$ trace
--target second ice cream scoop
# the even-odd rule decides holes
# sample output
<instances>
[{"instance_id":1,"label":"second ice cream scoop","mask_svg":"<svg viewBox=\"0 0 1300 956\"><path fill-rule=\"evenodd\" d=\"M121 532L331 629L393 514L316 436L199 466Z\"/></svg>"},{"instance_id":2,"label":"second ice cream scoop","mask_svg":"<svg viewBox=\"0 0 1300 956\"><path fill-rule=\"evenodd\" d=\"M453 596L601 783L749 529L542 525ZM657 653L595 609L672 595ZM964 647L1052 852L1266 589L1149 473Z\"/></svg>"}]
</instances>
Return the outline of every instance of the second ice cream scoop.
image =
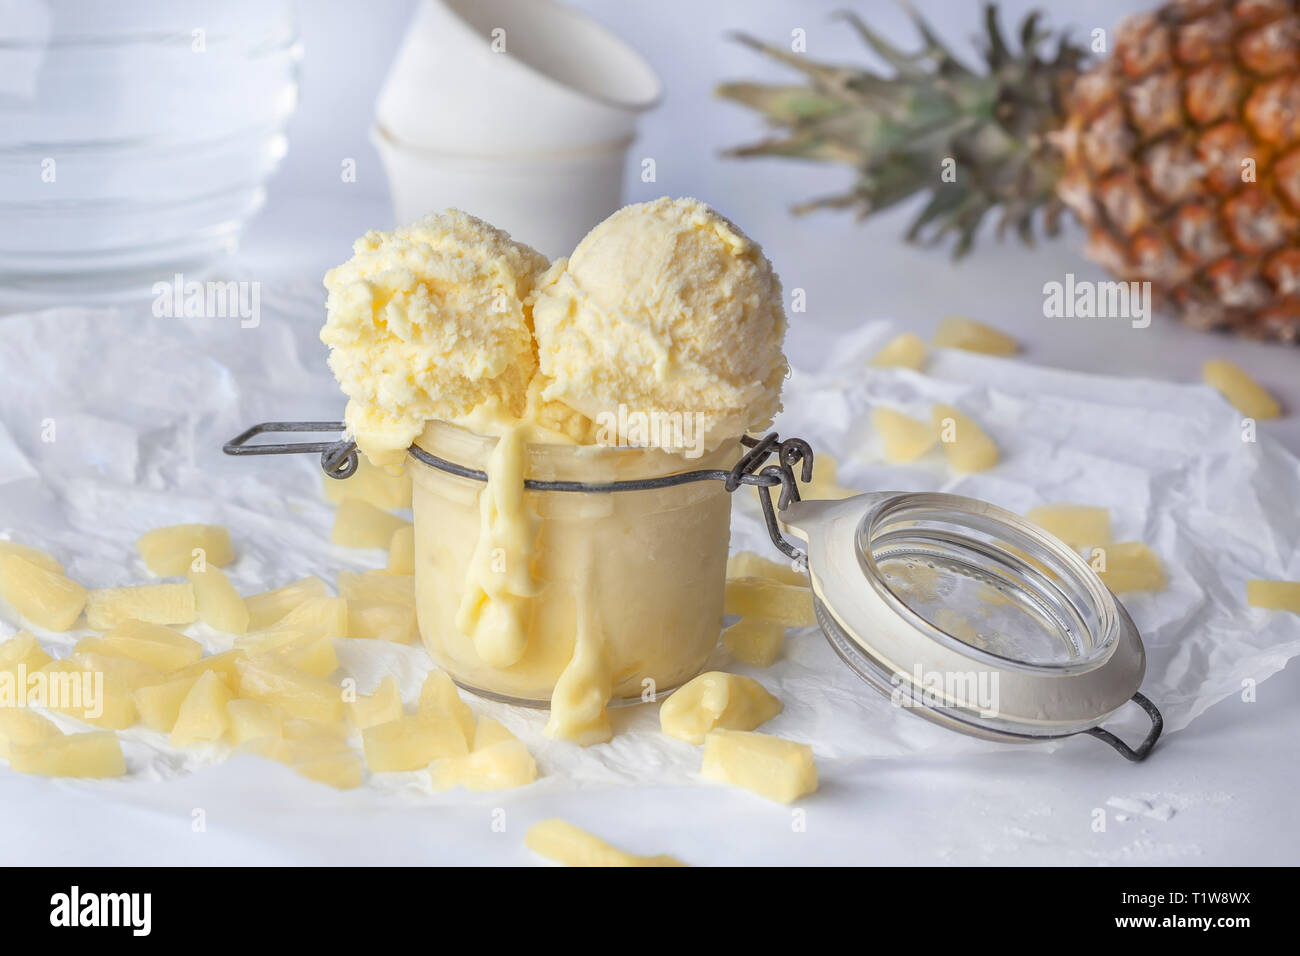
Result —
<instances>
[{"instance_id":1,"label":"second ice cream scoop","mask_svg":"<svg viewBox=\"0 0 1300 956\"><path fill-rule=\"evenodd\" d=\"M786 325L780 282L760 246L718 213L698 200L665 198L625 207L592 229L567 261L560 259L540 282L533 309L540 373L546 381L542 395L576 409L622 443L674 447L673 435L666 433L647 443L631 433L637 422L653 416L683 416L688 431L698 424L699 436L688 435L676 450L688 450L692 436L706 449L768 423L780 408L781 387L787 368L782 349Z\"/></svg>"}]
</instances>

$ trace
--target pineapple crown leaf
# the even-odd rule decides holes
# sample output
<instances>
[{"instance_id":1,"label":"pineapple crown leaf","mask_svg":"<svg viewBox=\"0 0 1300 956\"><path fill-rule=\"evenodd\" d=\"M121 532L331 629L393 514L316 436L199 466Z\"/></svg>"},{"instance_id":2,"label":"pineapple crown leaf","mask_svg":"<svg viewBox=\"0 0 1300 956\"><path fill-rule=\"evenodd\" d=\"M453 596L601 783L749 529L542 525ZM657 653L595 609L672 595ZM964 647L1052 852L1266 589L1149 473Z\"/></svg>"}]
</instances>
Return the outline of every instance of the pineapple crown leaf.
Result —
<instances>
[{"instance_id":1,"label":"pineapple crown leaf","mask_svg":"<svg viewBox=\"0 0 1300 956\"><path fill-rule=\"evenodd\" d=\"M1054 37L1051 29L1040 29L1039 25L1043 18L1042 11L1034 10L1029 13L1022 22L1019 38L1021 49L1036 62L1040 62L1037 53L1044 45ZM1070 46L1070 37L1066 32L1059 35L1058 59L1063 49Z\"/></svg>"},{"instance_id":2,"label":"pineapple crown leaf","mask_svg":"<svg viewBox=\"0 0 1300 956\"><path fill-rule=\"evenodd\" d=\"M1085 56L1069 37L1044 28L1042 12L1032 11L1020 23L1014 48L1004 32L995 5L986 4L981 48L985 69L975 70L962 63L907 0L899 1L921 40L918 50L908 53L884 37L851 10L837 14L892 71L885 75L866 68L827 64L740 33L737 41L804 74L807 86L736 82L719 85L718 95L760 112L776 132L762 141L728 150L723 155L738 157L771 156L846 164L857 169L858 180L847 193L802 202L793 208L797 215L818 209L853 209L859 219L925 192L930 196L907 232L909 241L934 245L954 237L953 254L959 258L972 248L978 228L992 210L998 210L997 236L1012 230L1024 241L1032 244L1036 219L1049 236L1058 232L1062 206L1054 191L1061 159L1047 140L1062 115L1061 92Z\"/></svg>"},{"instance_id":3,"label":"pineapple crown leaf","mask_svg":"<svg viewBox=\"0 0 1300 956\"><path fill-rule=\"evenodd\" d=\"M868 46L902 76L922 78L930 75L932 69L939 73L961 73L970 76L970 72L933 32L924 20L906 0L900 0L900 4L915 26L923 42L922 48L914 54L906 54L870 28L866 24L856 12L849 10L840 11L833 16L848 22Z\"/></svg>"},{"instance_id":4,"label":"pineapple crown leaf","mask_svg":"<svg viewBox=\"0 0 1300 956\"><path fill-rule=\"evenodd\" d=\"M847 86L848 82L857 75L858 71L851 68L835 67L819 63L801 55L764 42L742 32L731 33L731 38L740 43L781 62L807 75L815 87L824 93L832 94Z\"/></svg>"},{"instance_id":5,"label":"pineapple crown leaf","mask_svg":"<svg viewBox=\"0 0 1300 956\"><path fill-rule=\"evenodd\" d=\"M1013 61L1014 57L1004 37L997 8L994 4L989 3L984 5L984 18L987 43L985 59L990 69L995 72L1002 69L1006 64Z\"/></svg>"}]
</instances>

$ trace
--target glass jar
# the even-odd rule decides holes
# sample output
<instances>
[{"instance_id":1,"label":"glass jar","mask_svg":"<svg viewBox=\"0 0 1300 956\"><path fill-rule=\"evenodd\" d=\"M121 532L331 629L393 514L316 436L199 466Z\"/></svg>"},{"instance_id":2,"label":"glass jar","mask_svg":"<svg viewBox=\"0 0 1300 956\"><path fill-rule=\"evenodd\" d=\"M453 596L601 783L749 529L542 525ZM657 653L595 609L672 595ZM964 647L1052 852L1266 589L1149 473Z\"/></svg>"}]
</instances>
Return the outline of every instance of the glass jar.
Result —
<instances>
[{"instance_id":1,"label":"glass jar","mask_svg":"<svg viewBox=\"0 0 1300 956\"><path fill-rule=\"evenodd\" d=\"M516 663L503 669L486 664L476 652L473 639L457 630L456 618L480 530L479 498L485 483L443 471L412 456L406 462L413 482L417 616L422 639L437 663L463 687L481 695L532 706L548 706L555 684L573 656L580 614L594 611L604 666L613 689L613 701L641 699L646 690L663 694L698 674L716 645L722 621L730 525L730 496L721 481L700 481L662 488L618 492L525 491L525 506L538 522L531 571L537 591L527 604L528 649ZM653 449L537 444L527 446L527 479L599 483L657 477L702 469L730 469L740 457L739 442L731 442L695 460ZM497 440L435 421L416 444L431 455L476 470L484 470Z\"/></svg>"},{"instance_id":2,"label":"glass jar","mask_svg":"<svg viewBox=\"0 0 1300 956\"><path fill-rule=\"evenodd\" d=\"M39 299L53 295L125 295L146 291L180 273L200 271L235 248L245 223L263 204L266 181L287 150L284 126L296 106L301 49L291 0L229 0L220 4L191 0L140 0L126 5L89 0L17 0L0 16L0 282L7 300Z\"/></svg>"}]
</instances>

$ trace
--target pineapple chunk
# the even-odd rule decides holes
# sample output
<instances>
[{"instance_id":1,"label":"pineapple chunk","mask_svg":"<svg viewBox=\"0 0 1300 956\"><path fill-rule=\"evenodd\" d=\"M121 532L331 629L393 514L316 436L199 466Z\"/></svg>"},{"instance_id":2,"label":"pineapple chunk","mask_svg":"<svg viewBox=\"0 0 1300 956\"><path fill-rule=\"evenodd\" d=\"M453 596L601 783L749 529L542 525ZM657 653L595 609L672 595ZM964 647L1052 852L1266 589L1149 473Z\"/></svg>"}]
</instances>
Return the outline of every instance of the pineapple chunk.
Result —
<instances>
[{"instance_id":1,"label":"pineapple chunk","mask_svg":"<svg viewBox=\"0 0 1300 956\"><path fill-rule=\"evenodd\" d=\"M170 680L189 678L196 678L209 671L215 672L233 691L238 685L239 679L237 667L238 663L247 659L247 653L241 648L205 657L184 668L176 671L169 675Z\"/></svg>"},{"instance_id":2,"label":"pineapple chunk","mask_svg":"<svg viewBox=\"0 0 1300 956\"><path fill-rule=\"evenodd\" d=\"M19 631L10 639L0 644L0 672L8 672L15 675L21 666L28 674L37 671L49 664L54 659L45 652L34 635L26 631Z\"/></svg>"},{"instance_id":3,"label":"pineapple chunk","mask_svg":"<svg viewBox=\"0 0 1300 956\"><path fill-rule=\"evenodd\" d=\"M227 702L226 708L231 742L237 746L249 740L264 738L280 739L283 735L283 716L278 709L264 702L244 699L233 699Z\"/></svg>"},{"instance_id":4,"label":"pineapple chunk","mask_svg":"<svg viewBox=\"0 0 1300 956\"><path fill-rule=\"evenodd\" d=\"M892 463L911 462L925 454L936 442L934 431L930 424L912 418L889 408L880 407L873 410L872 418L875 429L880 434L884 444L885 460Z\"/></svg>"},{"instance_id":5,"label":"pineapple chunk","mask_svg":"<svg viewBox=\"0 0 1300 956\"><path fill-rule=\"evenodd\" d=\"M233 586L226 575L216 565L210 565L203 571L191 571L188 577L194 588L198 615L201 620L218 631L234 634L245 634L249 626L250 614L246 603Z\"/></svg>"},{"instance_id":6,"label":"pineapple chunk","mask_svg":"<svg viewBox=\"0 0 1300 956\"><path fill-rule=\"evenodd\" d=\"M743 788L776 802L791 803L804 795L815 792L818 787L817 773L812 751L809 746L781 738L759 733L723 729L710 732L705 739L701 773L705 778Z\"/></svg>"},{"instance_id":7,"label":"pineapple chunk","mask_svg":"<svg viewBox=\"0 0 1300 956\"><path fill-rule=\"evenodd\" d=\"M364 767L362 760L354 753L348 751L304 758L290 764L291 768L301 776L340 790L354 789L360 787L363 781Z\"/></svg>"},{"instance_id":8,"label":"pineapple chunk","mask_svg":"<svg viewBox=\"0 0 1300 956\"><path fill-rule=\"evenodd\" d=\"M595 836L565 821L555 818L542 821L530 827L525 836L525 845L537 854L570 867L680 867L685 865L674 857L666 855L638 856L618 849Z\"/></svg>"},{"instance_id":9,"label":"pineapple chunk","mask_svg":"<svg viewBox=\"0 0 1300 956\"><path fill-rule=\"evenodd\" d=\"M239 746L239 752L253 754L284 764L302 776L341 789L351 789L361 785L363 768L360 758L352 752L341 738L331 735L294 739L285 739L278 736L265 735L244 740Z\"/></svg>"},{"instance_id":10,"label":"pineapple chunk","mask_svg":"<svg viewBox=\"0 0 1300 956\"><path fill-rule=\"evenodd\" d=\"M934 335L934 346L945 348L954 348L999 356L1015 355L1019 350L1019 346L1015 339L996 329L984 324L960 316L950 316L941 321Z\"/></svg>"},{"instance_id":11,"label":"pineapple chunk","mask_svg":"<svg viewBox=\"0 0 1300 956\"><path fill-rule=\"evenodd\" d=\"M876 367L899 367L919 370L924 363L929 349L922 339L913 333L901 333L893 338L875 355L870 364Z\"/></svg>"},{"instance_id":12,"label":"pineapple chunk","mask_svg":"<svg viewBox=\"0 0 1300 956\"><path fill-rule=\"evenodd\" d=\"M48 570L21 557L11 554L0 556L0 596L26 619L48 630L61 632L69 630L75 624L87 602L88 592L84 587L60 573Z\"/></svg>"},{"instance_id":13,"label":"pineapple chunk","mask_svg":"<svg viewBox=\"0 0 1300 956\"><path fill-rule=\"evenodd\" d=\"M361 500L353 498L345 498L338 507L331 535L331 541L339 545L356 548L387 548L397 530L409 526L408 522Z\"/></svg>"},{"instance_id":14,"label":"pineapple chunk","mask_svg":"<svg viewBox=\"0 0 1300 956\"><path fill-rule=\"evenodd\" d=\"M395 676L389 675L382 679L375 691L370 695L362 695L354 702L345 703L345 714L350 725L360 730L399 719L403 714L403 707L399 688Z\"/></svg>"},{"instance_id":15,"label":"pineapple chunk","mask_svg":"<svg viewBox=\"0 0 1300 956\"><path fill-rule=\"evenodd\" d=\"M418 700L417 711L420 716L432 718L449 717L453 718L461 729L467 745L474 739L475 733L474 717L470 708L461 698L454 683L446 672L435 669L429 672L421 688Z\"/></svg>"},{"instance_id":16,"label":"pineapple chunk","mask_svg":"<svg viewBox=\"0 0 1300 956\"><path fill-rule=\"evenodd\" d=\"M405 771L425 768L433 761L441 758L463 756L468 752L464 731L455 718L448 716L432 717L420 715L403 717L364 729L362 733L366 762L372 771Z\"/></svg>"},{"instance_id":17,"label":"pineapple chunk","mask_svg":"<svg viewBox=\"0 0 1300 956\"><path fill-rule=\"evenodd\" d=\"M330 629L323 627L285 627L282 622L264 631L257 631L235 637L235 647L244 650L251 654L268 654L280 648L296 644L308 644L312 641L330 640L326 635ZM328 602L336 599L330 597L320 599Z\"/></svg>"},{"instance_id":18,"label":"pineapple chunk","mask_svg":"<svg viewBox=\"0 0 1300 956\"><path fill-rule=\"evenodd\" d=\"M103 631L111 629L129 619L159 624L188 624L198 620L194 587L190 582L186 582L91 590L86 608L87 621L92 628Z\"/></svg>"},{"instance_id":19,"label":"pineapple chunk","mask_svg":"<svg viewBox=\"0 0 1300 956\"><path fill-rule=\"evenodd\" d=\"M394 532L389 545L386 571L395 574L413 574L415 569L414 564L414 525L405 525Z\"/></svg>"},{"instance_id":20,"label":"pineapple chunk","mask_svg":"<svg viewBox=\"0 0 1300 956\"><path fill-rule=\"evenodd\" d=\"M9 759L10 749L14 746L31 746L61 736L60 732L53 722L43 716L25 708L2 706L0 710L0 758Z\"/></svg>"},{"instance_id":21,"label":"pineapple chunk","mask_svg":"<svg viewBox=\"0 0 1300 956\"><path fill-rule=\"evenodd\" d=\"M105 731L64 735L29 745L12 746L9 758L12 769L24 773L55 777L105 778L125 775L126 767L120 744L115 734Z\"/></svg>"},{"instance_id":22,"label":"pineapple chunk","mask_svg":"<svg viewBox=\"0 0 1300 956\"><path fill-rule=\"evenodd\" d=\"M197 742L211 742L219 740L226 734L230 725L227 708L232 699L231 691L216 673L209 671L198 678L180 706L177 718L170 735L170 743L176 747L188 747Z\"/></svg>"},{"instance_id":23,"label":"pineapple chunk","mask_svg":"<svg viewBox=\"0 0 1300 956\"><path fill-rule=\"evenodd\" d=\"M404 473L396 475L389 474L386 469L374 466L366 458L360 457L358 470L349 478L341 480L322 475L322 485L325 498L336 505L348 498L358 499L385 511L408 509L412 507L412 486L410 477Z\"/></svg>"},{"instance_id":24,"label":"pineapple chunk","mask_svg":"<svg viewBox=\"0 0 1300 956\"><path fill-rule=\"evenodd\" d=\"M1226 360L1211 360L1204 363L1202 371L1205 383L1216 389L1239 411L1245 416L1256 419L1272 419L1281 416L1281 407L1277 400L1238 366Z\"/></svg>"},{"instance_id":25,"label":"pineapple chunk","mask_svg":"<svg viewBox=\"0 0 1300 956\"><path fill-rule=\"evenodd\" d=\"M308 635L301 631L276 628L248 634L237 637L234 642L236 649L241 650L250 655L265 654L275 649L300 640L306 637L316 638L316 635Z\"/></svg>"},{"instance_id":26,"label":"pineapple chunk","mask_svg":"<svg viewBox=\"0 0 1300 956\"><path fill-rule=\"evenodd\" d=\"M136 660L119 656L104 654L84 649L83 645L89 642L93 643L93 639L87 639L76 646L73 653L64 660L89 673L103 673L105 677L133 691L139 688L163 682L166 676L160 671Z\"/></svg>"},{"instance_id":27,"label":"pineapple chunk","mask_svg":"<svg viewBox=\"0 0 1300 956\"><path fill-rule=\"evenodd\" d=\"M1117 593L1150 590L1163 590L1166 582L1160 558L1142 542L1120 542L1093 549L1090 558L1090 564L1111 591Z\"/></svg>"},{"instance_id":28,"label":"pineapple chunk","mask_svg":"<svg viewBox=\"0 0 1300 956\"><path fill-rule=\"evenodd\" d=\"M61 563L47 552L16 542L4 540L0 540L0 557L11 556L16 556L49 572L59 574L64 574L65 570Z\"/></svg>"},{"instance_id":29,"label":"pineapple chunk","mask_svg":"<svg viewBox=\"0 0 1300 956\"><path fill-rule=\"evenodd\" d=\"M722 644L737 659L755 666L768 667L777 659L784 640L785 628L779 621L770 621L752 617L745 617L722 632Z\"/></svg>"},{"instance_id":30,"label":"pineapple chunk","mask_svg":"<svg viewBox=\"0 0 1300 956\"><path fill-rule=\"evenodd\" d=\"M347 745L337 738L321 738L310 740L286 740L277 733L247 738L237 746L238 753L252 754L288 765L296 761L334 754L347 751Z\"/></svg>"},{"instance_id":31,"label":"pineapple chunk","mask_svg":"<svg viewBox=\"0 0 1300 956\"><path fill-rule=\"evenodd\" d=\"M339 662L331 639L309 635L304 635L270 649L266 653L267 658L299 669L317 678L326 678L339 668Z\"/></svg>"},{"instance_id":32,"label":"pineapple chunk","mask_svg":"<svg viewBox=\"0 0 1300 956\"><path fill-rule=\"evenodd\" d=\"M278 627L273 630L240 638L236 645L252 656L259 656L303 670L317 677L325 678L338 668L339 664L332 640L317 633L283 630Z\"/></svg>"},{"instance_id":33,"label":"pineapple chunk","mask_svg":"<svg viewBox=\"0 0 1300 956\"><path fill-rule=\"evenodd\" d=\"M339 594L349 601L367 601L379 603L415 605L413 575L400 575L377 570L360 573L345 571L340 571L337 576L337 586Z\"/></svg>"},{"instance_id":34,"label":"pineapple chunk","mask_svg":"<svg viewBox=\"0 0 1300 956\"><path fill-rule=\"evenodd\" d=\"M770 580L754 577L730 578L726 583L724 612L744 617L755 617L778 622L789 627L811 626L816 622L811 591L807 588L776 583Z\"/></svg>"},{"instance_id":35,"label":"pineapple chunk","mask_svg":"<svg viewBox=\"0 0 1300 956\"><path fill-rule=\"evenodd\" d=\"M951 405L939 404L932 408L932 421L951 467L960 472L979 472L995 466L999 457L997 447L975 422Z\"/></svg>"},{"instance_id":36,"label":"pineapple chunk","mask_svg":"<svg viewBox=\"0 0 1300 956\"><path fill-rule=\"evenodd\" d=\"M336 734L325 734L291 738L285 737L279 742L280 746L281 759L291 766L319 758L353 753L344 739Z\"/></svg>"},{"instance_id":37,"label":"pineapple chunk","mask_svg":"<svg viewBox=\"0 0 1300 956\"><path fill-rule=\"evenodd\" d=\"M273 625L275 630L296 631L326 638L339 637L346 637L348 633L348 609L347 602L344 598L323 597L308 599L297 606Z\"/></svg>"},{"instance_id":38,"label":"pineapple chunk","mask_svg":"<svg viewBox=\"0 0 1300 956\"><path fill-rule=\"evenodd\" d=\"M198 642L165 625L149 623L129 618L110 630L100 641L106 653L112 653L138 661L163 672L172 672L195 663L202 658L202 647Z\"/></svg>"},{"instance_id":39,"label":"pineapple chunk","mask_svg":"<svg viewBox=\"0 0 1300 956\"><path fill-rule=\"evenodd\" d=\"M778 583L807 588L809 584L806 574L796 569L788 563L771 560L752 552L747 551L734 554L727 559L727 578L748 577L766 578Z\"/></svg>"},{"instance_id":40,"label":"pineapple chunk","mask_svg":"<svg viewBox=\"0 0 1300 956\"><path fill-rule=\"evenodd\" d=\"M99 635L91 634L78 641L74 646L72 652L74 654L92 654L107 657L112 657L124 661L140 664L142 663L131 658L106 641L105 637Z\"/></svg>"},{"instance_id":41,"label":"pineapple chunk","mask_svg":"<svg viewBox=\"0 0 1300 956\"><path fill-rule=\"evenodd\" d=\"M524 744L516 739L496 743L462 756L444 758L433 761L429 768L434 791L441 791L460 786L473 791L498 791L524 786L536 780L537 770L535 762Z\"/></svg>"},{"instance_id":42,"label":"pineapple chunk","mask_svg":"<svg viewBox=\"0 0 1300 956\"><path fill-rule=\"evenodd\" d=\"M163 682L139 687L132 694L139 722L148 728L163 733L170 734L176 724L182 704L201 675L167 679ZM208 675L217 673L209 670Z\"/></svg>"},{"instance_id":43,"label":"pineapple chunk","mask_svg":"<svg viewBox=\"0 0 1300 956\"><path fill-rule=\"evenodd\" d=\"M752 730L779 714L783 708L781 702L756 681L751 678L714 671L699 675L678 689L665 701L660 710L661 729L665 734L697 745L703 743L706 735L716 728L747 731Z\"/></svg>"},{"instance_id":44,"label":"pineapple chunk","mask_svg":"<svg viewBox=\"0 0 1300 956\"><path fill-rule=\"evenodd\" d=\"M418 633L417 620L414 606L386 603L367 600L348 601L348 636L352 638L382 640L402 644L412 644Z\"/></svg>"},{"instance_id":45,"label":"pineapple chunk","mask_svg":"<svg viewBox=\"0 0 1300 956\"><path fill-rule=\"evenodd\" d=\"M1300 614L1300 582L1277 580L1252 579L1247 581L1247 601L1251 606L1273 610L1280 610Z\"/></svg>"},{"instance_id":46,"label":"pineapple chunk","mask_svg":"<svg viewBox=\"0 0 1300 956\"><path fill-rule=\"evenodd\" d=\"M183 524L155 529L141 536L137 541L137 548L146 566L152 573L161 577L185 576L190 571L210 565L224 566L233 562L234 554L229 531L223 526L201 524Z\"/></svg>"},{"instance_id":47,"label":"pineapple chunk","mask_svg":"<svg viewBox=\"0 0 1300 956\"><path fill-rule=\"evenodd\" d=\"M1057 504L1030 508L1025 517L1073 548L1095 547L1109 544L1111 540L1110 514L1106 508L1075 504Z\"/></svg>"},{"instance_id":48,"label":"pineapple chunk","mask_svg":"<svg viewBox=\"0 0 1300 956\"><path fill-rule=\"evenodd\" d=\"M249 613L248 628L253 630L264 629L278 622L291 611L308 599L329 597L329 592L325 582L314 576L308 576L283 587L248 597L245 602Z\"/></svg>"},{"instance_id":49,"label":"pineapple chunk","mask_svg":"<svg viewBox=\"0 0 1300 956\"><path fill-rule=\"evenodd\" d=\"M106 674L87 670L71 659L55 661L41 669L33 693L32 703L109 730L125 729L133 725L137 719L131 688Z\"/></svg>"},{"instance_id":50,"label":"pineapple chunk","mask_svg":"<svg viewBox=\"0 0 1300 956\"><path fill-rule=\"evenodd\" d=\"M516 736L498 721L485 715L477 717L471 751L472 752L484 749L498 743L517 740Z\"/></svg>"},{"instance_id":51,"label":"pineapple chunk","mask_svg":"<svg viewBox=\"0 0 1300 956\"><path fill-rule=\"evenodd\" d=\"M293 717L288 717L283 720L281 728L281 734L285 740L315 740L321 738L334 738L340 740L344 740L352 733L352 729L346 724L342 722L332 723L324 723L316 720Z\"/></svg>"},{"instance_id":52,"label":"pineapple chunk","mask_svg":"<svg viewBox=\"0 0 1300 956\"><path fill-rule=\"evenodd\" d=\"M235 665L238 675L237 691L239 696L262 701L279 707L289 715L329 722L340 721L343 715L343 703L339 688L320 678L281 662L270 660L263 656L237 661Z\"/></svg>"}]
</instances>

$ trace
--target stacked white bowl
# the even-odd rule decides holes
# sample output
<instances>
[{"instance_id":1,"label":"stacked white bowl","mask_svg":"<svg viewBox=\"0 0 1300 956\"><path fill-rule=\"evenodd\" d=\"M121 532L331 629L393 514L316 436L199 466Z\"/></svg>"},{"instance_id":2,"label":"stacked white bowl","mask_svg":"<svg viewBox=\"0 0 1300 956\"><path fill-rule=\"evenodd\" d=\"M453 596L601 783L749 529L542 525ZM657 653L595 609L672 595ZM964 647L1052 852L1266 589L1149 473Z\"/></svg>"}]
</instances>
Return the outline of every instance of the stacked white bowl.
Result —
<instances>
[{"instance_id":1,"label":"stacked white bowl","mask_svg":"<svg viewBox=\"0 0 1300 956\"><path fill-rule=\"evenodd\" d=\"M621 205L625 164L639 115L658 101L662 87L654 71L634 50L593 21L553 0L422 0L377 101L373 138L387 169L396 220L401 224L452 206L489 221L550 256L567 254L590 228Z\"/></svg>"}]
</instances>

